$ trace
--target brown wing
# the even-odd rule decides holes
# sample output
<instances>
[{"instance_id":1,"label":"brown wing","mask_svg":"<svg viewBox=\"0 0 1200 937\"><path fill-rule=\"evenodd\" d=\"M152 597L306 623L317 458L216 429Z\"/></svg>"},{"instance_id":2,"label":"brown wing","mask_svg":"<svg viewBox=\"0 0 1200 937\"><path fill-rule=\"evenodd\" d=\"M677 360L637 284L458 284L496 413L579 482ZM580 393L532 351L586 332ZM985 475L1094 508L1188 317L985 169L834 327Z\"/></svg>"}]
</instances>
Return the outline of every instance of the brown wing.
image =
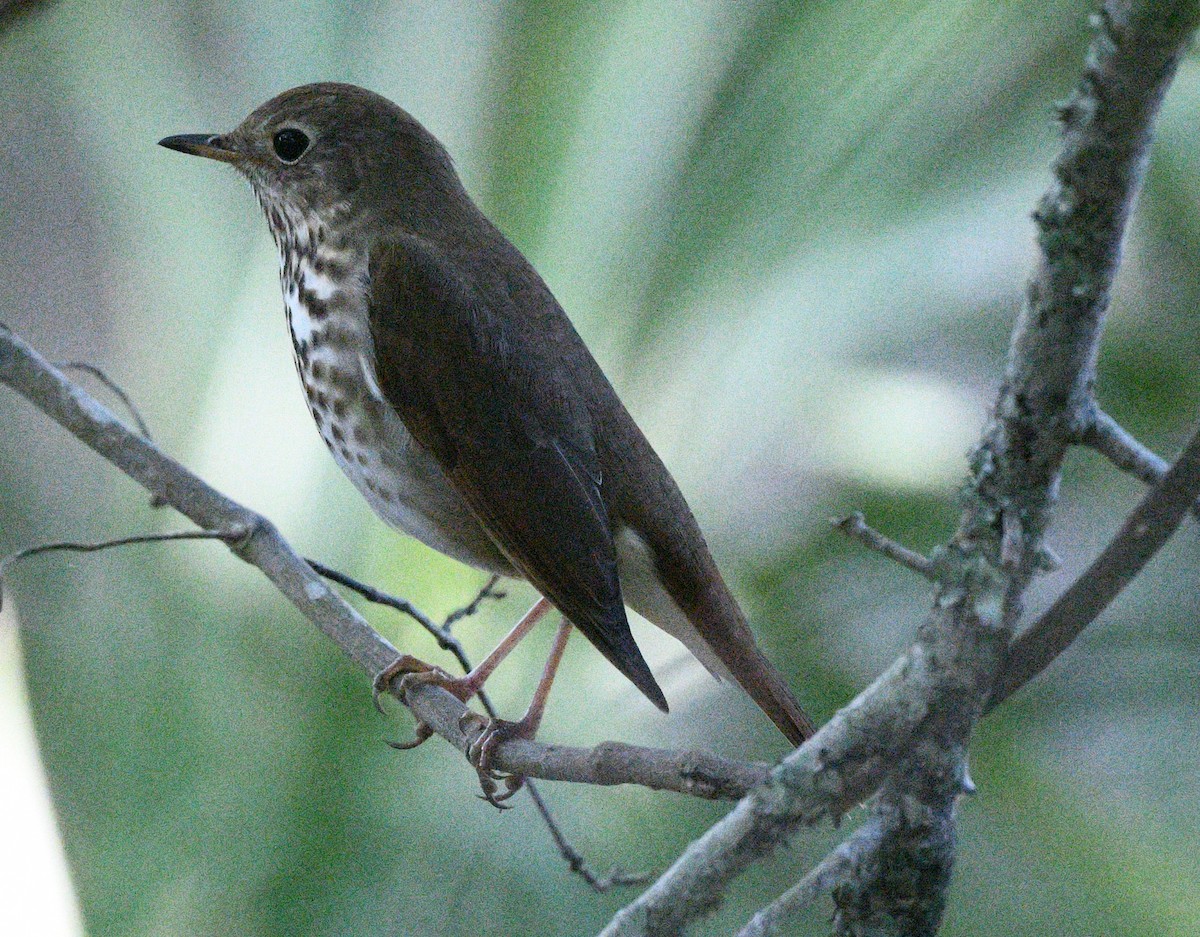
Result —
<instances>
[{"instance_id":1,"label":"brown wing","mask_svg":"<svg viewBox=\"0 0 1200 937\"><path fill-rule=\"evenodd\" d=\"M626 617L589 414L564 362L543 346L524 340L513 311L492 297L485 301L453 264L420 238L401 236L376 247L370 260L370 322L380 389L418 443L430 450L459 494L503 553L593 644L657 706L666 711L666 701L634 641Z\"/></svg>"}]
</instances>

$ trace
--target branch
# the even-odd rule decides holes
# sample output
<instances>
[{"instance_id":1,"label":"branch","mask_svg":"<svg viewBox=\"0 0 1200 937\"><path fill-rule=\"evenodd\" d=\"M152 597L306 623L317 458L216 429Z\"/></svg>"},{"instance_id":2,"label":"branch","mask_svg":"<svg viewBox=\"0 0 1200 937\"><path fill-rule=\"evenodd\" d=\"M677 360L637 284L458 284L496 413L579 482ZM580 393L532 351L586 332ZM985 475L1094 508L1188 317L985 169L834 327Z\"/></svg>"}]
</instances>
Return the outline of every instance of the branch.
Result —
<instances>
[{"instance_id":1,"label":"branch","mask_svg":"<svg viewBox=\"0 0 1200 937\"><path fill-rule=\"evenodd\" d=\"M993 708L1042 671L1073 642L1138 574L1146 564L1170 538L1200 496L1200 433L1198 429L1175 463L1128 517L1117 534L1096 560L1039 619L1012 643L1007 662L988 703L988 709Z\"/></svg>"},{"instance_id":2,"label":"branch","mask_svg":"<svg viewBox=\"0 0 1200 937\"><path fill-rule=\"evenodd\" d=\"M992 418L974 452L962 521L942 560L934 607L920 630L917 643L877 683L772 772L771 778L687 849L653 886L613 918L603 935L673 935L716 905L732 877L798 829L870 795L907 753L919 752L908 794L953 826L937 779L961 775L969 735L1006 657L1007 634L1018 618L1025 589L1043 561L1041 544L1055 501L1063 457L1091 412L1094 366L1125 225L1142 182L1153 119L1199 17L1195 2L1111 2L1099 17L1082 84L1062 110L1065 146L1054 167L1056 179L1036 213L1042 254L1013 334L1005 378ZM940 850L925 871L925 934L935 931L954 853ZM889 923L872 931L901 934L911 898L863 881L873 915ZM903 868L912 858L902 843L881 842L876 858L880 868ZM846 917L836 923L838 933L855 933L855 920Z\"/></svg>"},{"instance_id":3,"label":"branch","mask_svg":"<svg viewBox=\"0 0 1200 937\"><path fill-rule=\"evenodd\" d=\"M1134 476L1149 486L1159 482L1168 469L1168 463L1140 442L1104 411L1096 408L1082 434L1080 442L1109 459L1117 468Z\"/></svg>"},{"instance_id":4,"label":"branch","mask_svg":"<svg viewBox=\"0 0 1200 937\"><path fill-rule=\"evenodd\" d=\"M615 916L600 937L680 934L688 922L713 910L731 881L754 862L770 854L803 828L824 819L836 820L875 793L885 779L919 752L913 768L943 776L945 763L958 772L966 739L1008 640L999 623L1003 583L984 563L969 563L960 569L954 593L943 592L915 645L848 706L840 711L798 750L789 755L725 817L692 844L653 886Z\"/></svg>"},{"instance_id":5,"label":"branch","mask_svg":"<svg viewBox=\"0 0 1200 937\"><path fill-rule=\"evenodd\" d=\"M1059 110L1064 129L1064 148L1054 165L1055 181L1035 212L1041 256L1013 335L1005 381L993 417L975 457L976 487L982 496L979 510L969 520L969 529L996 524L998 511L1018 514L1028 539L1040 537L1056 497L1058 472L1066 449L1092 423L1094 366L1126 223L1143 181L1154 117L1197 22L1195 0L1127 2L1111 0L1095 19L1097 30L1080 86Z\"/></svg>"},{"instance_id":6,"label":"branch","mask_svg":"<svg viewBox=\"0 0 1200 937\"><path fill-rule=\"evenodd\" d=\"M72 383L8 328L0 324L0 382L5 383L134 480L214 536L231 540L230 549L240 558L260 569L288 600L368 674L373 675L396 660L400 653L333 591L291 547L269 521L218 492L124 424L80 387ZM607 742L590 750L512 740L499 745L493 760L497 770L536 778L606 785L630 783L712 799L741 797L767 774L767 765L734 761L702 752L676 752ZM447 692L431 685L418 685L408 691L406 703L416 716L465 753L480 730L467 721L466 733L458 725L467 708Z\"/></svg>"},{"instance_id":7,"label":"branch","mask_svg":"<svg viewBox=\"0 0 1200 937\"><path fill-rule=\"evenodd\" d=\"M864 846L845 878L831 892L835 903L834 928L837 934L923 935L936 933L943 913L956 849L955 802L965 786L961 760L955 777L938 777L913 758L914 774L902 771L893 776L877 799L868 822L878 824L880 835Z\"/></svg>"},{"instance_id":8,"label":"branch","mask_svg":"<svg viewBox=\"0 0 1200 937\"><path fill-rule=\"evenodd\" d=\"M768 907L761 910L738 932L737 937L775 937L795 922L798 915L824 893L831 891L836 885L848 877L867 855L878 848L883 831L881 821L872 817L850 837L833 850L826 858Z\"/></svg>"}]
</instances>

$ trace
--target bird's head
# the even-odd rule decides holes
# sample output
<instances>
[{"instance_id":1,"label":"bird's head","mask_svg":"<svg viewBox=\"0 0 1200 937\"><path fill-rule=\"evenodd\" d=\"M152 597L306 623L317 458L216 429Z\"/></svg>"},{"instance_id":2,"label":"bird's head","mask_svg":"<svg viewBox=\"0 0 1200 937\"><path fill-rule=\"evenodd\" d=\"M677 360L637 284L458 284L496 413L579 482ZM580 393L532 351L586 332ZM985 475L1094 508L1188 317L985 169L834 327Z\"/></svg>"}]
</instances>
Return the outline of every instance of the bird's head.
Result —
<instances>
[{"instance_id":1,"label":"bird's head","mask_svg":"<svg viewBox=\"0 0 1200 937\"><path fill-rule=\"evenodd\" d=\"M217 135L189 134L166 137L158 143L170 149L231 164L249 180L274 226L271 209L320 217L374 213L383 221L407 222L410 215L438 211L438 200L462 191L446 149L412 116L382 96L352 85L322 82L293 88L259 106L232 132Z\"/></svg>"}]
</instances>

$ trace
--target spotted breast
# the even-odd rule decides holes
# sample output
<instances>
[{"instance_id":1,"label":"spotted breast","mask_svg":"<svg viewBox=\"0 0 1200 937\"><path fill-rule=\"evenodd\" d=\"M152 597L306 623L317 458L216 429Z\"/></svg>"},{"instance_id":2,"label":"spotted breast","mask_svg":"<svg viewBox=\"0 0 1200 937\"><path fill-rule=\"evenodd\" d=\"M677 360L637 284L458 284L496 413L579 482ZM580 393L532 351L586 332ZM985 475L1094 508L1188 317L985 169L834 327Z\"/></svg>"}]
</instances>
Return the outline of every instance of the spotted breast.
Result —
<instances>
[{"instance_id":1,"label":"spotted breast","mask_svg":"<svg viewBox=\"0 0 1200 937\"><path fill-rule=\"evenodd\" d=\"M512 566L461 502L433 457L413 439L380 390L376 377L367 306L367 252L330 234L336 226L264 203L279 252L281 285L296 365L311 413L321 436L341 468L381 518L443 553L487 571L513 575Z\"/></svg>"}]
</instances>

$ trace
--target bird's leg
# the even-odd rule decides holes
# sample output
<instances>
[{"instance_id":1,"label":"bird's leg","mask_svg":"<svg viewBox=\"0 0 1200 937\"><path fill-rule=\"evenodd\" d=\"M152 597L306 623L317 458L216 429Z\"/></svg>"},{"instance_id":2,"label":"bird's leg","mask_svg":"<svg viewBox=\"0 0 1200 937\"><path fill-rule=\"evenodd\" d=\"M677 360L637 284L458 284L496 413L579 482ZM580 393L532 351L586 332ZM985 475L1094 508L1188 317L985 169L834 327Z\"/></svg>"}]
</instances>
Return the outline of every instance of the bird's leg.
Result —
<instances>
[{"instance_id":1,"label":"bird's leg","mask_svg":"<svg viewBox=\"0 0 1200 937\"><path fill-rule=\"evenodd\" d=\"M379 697L389 689L392 679L401 674L405 675L401 683L401 695L415 683L429 683L443 688L465 703L478 693L493 672L537 623L552 607L548 600L541 597L488 656L463 677L455 677L440 667L430 665L405 654L375 677L374 688L376 707L380 708ZM401 750L416 747L433 734L426 724L418 722L414 741L406 743L388 743Z\"/></svg>"},{"instance_id":2,"label":"bird's leg","mask_svg":"<svg viewBox=\"0 0 1200 937\"><path fill-rule=\"evenodd\" d=\"M490 783L496 779L490 768L490 762L496 748L502 742L516 738L531 739L535 737L544 713L546 702L558 668L561 662L572 628L571 623L564 617L558 628L542 675L526 713L516 722L493 719L468 749L468 759L477 767L484 790L485 799L497 806L518 791L523 783L523 778L515 775L504 778L508 792L497 796L494 784Z\"/></svg>"},{"instance_id":3,"label":"bird's leg","mask_svg":"<svg viewBox=\"0 0 1200 937\"><path fill-rule=\"evenodd\" d=\"M431 683L443 688L465 703L477 694L498 666L552 607L548 600L541 598L518 622L504 639L477 665L465 676L455 677L436 667L423 670L409 670L402 683L402 688L418 683Z\"/></svg>"}]
</instances>

